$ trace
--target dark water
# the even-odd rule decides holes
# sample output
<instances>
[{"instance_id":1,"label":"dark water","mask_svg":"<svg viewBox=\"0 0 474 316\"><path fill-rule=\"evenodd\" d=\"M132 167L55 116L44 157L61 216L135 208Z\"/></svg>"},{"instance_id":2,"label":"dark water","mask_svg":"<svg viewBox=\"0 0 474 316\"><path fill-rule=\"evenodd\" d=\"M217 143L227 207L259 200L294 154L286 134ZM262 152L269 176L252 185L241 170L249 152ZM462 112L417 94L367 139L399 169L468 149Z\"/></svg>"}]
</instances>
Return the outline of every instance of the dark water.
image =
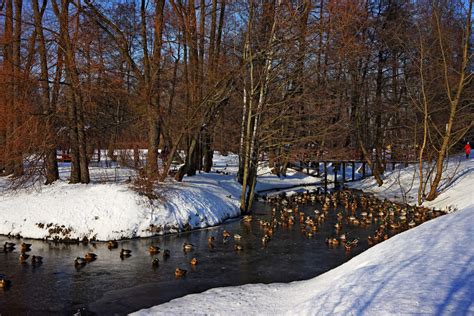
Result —
<instances>
[{"instance_id":1,"label":"dark water","mask_svg":"<svg viewBox=\"0 0 474 316\"><path fill-rule=\"evenodd\" d=\"M12 282L12 286L7 290L0 289L0 315L25 314L48 314L52 313L71 314L81 308L85 314L123 314L156 305L187 294L201 292L214 287L258 283L287 282L312 278L341 264L367 249L367 236L375 231L375 226L344 228L352 237L360 237L359 246L347 253L343 247L328 248L324 240L334 232L335 212L330 212L329 218L310 240L302 233L298 221L292 227L279 227L266 247L262 245L261 239L263 232L256 218L270 219L272 206L257 202L254 208L254 220L250 223L234 220L217 227L191 232L146 239L138 239L119 242L119 249L109 250L104 242L93 245L69 245L31 240L24 241L33 244L29 254L44 256L44 263L37 268L29 264L20 264L18 260L19 250L9 253L0 253L0 274L6 275ZM155 245L171 251L171 257L166 261L159 253L160 265L155 270L152 266L150 255L147 250L149 245ZM99 259L78 270L72 261L78 256L83 257L86 252L95 252ZM223 229L242 235L242 241L236 242L232 238L226 243L221 242ZM177 266L189 270L184 279L175 279L174 272ZM118 256L121 247L132 250L132 257L123 260ZM309 215L314 215L315 203L299 207ZM193 251L184 254L182 246L184 242L191 242L195 247ZM216 248L209 250L207 239L211 235L216 237ZM189 262L194 256L199 260L198 265L194 269ZM245 249L237 253L233 246L239 242ZM0 235L0 246L9 239ZM11 240L19 245L23 240Z\"/></svg>"}]
</instances>

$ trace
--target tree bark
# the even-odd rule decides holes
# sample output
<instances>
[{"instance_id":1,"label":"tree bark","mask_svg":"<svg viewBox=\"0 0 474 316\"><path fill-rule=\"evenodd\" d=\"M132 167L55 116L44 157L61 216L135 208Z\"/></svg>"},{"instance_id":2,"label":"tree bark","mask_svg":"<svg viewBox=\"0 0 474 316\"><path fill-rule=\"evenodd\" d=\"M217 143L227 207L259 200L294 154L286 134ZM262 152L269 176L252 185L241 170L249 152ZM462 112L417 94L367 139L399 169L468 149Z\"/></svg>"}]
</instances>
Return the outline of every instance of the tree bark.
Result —
<instances>
[{"instance_id":1,"label":"tree bark","mask_svg":"<svg viewBox=\"0 0 474 316\"><path fill-rule=\"evenodd\" d=\"M63 50L65 59L65 66L66 79L69 84L69 89L70 94L68 114L69 116L71 156L71 172L70 183L90 183L85 130L84 123L83 100L81 88L81 84L75 58L75 53L69 33L69 0L61 0L61 9L59 9L56 0L52 0L53 8L60 23L60 38L61 46ZM79 20L77 17L76 22L76 31L79 27Z\"/></svg>"},{"instance_id":2,"label":"tree bark","mask_svg":"<svg viewBox=\"0 0 474 316\"><path fill-rule=\"evenodd\" d=\"M34 14L35 30L37 34L38 44L38 50L41 70L40 79L42 105L43 123L45 129L46 139L45 157L46 179L45 184L50 184L59 179L59 175L56 154L56 135L54 127L55 125L55 106L52 102L50 95L49 79L48 68L47 53L42 23L42 19L46 8L47 1L44 0L40 9L38 4L38 0L33 0L32 2ZM59 58L62 56L58 55L57 67L60 67Z\"/></svg>"},{"instance_id":3,"label":"tree bark","mask_svg":"<svg viewBox=\"0 0 474 316\"><path fill-rule=\"evenodd\" d=\"M468 6L466 26L463 39L462 56L462 62L454 98L451 96L452 90L449 83L448 66L446 56L446 50L443 44L442 34L440 24L439 17L436 17L438 35L438 39L442 56L444 71L444 79L446 86L447 96L449 100L449 107L450 111L441 147L438 153L436 164L436 174L431 185L429 194L427 196L427 200L430 201L434 200L438 194L438 189L443 173L444 163L448 150L452 135L452 130L454 122L455 121L458 107L461 100L462 93L466 85L466 71L470 60L469 53L471 40L472 24L472 18L473 0L470 0Z\"/></svg>"}]
</instances>

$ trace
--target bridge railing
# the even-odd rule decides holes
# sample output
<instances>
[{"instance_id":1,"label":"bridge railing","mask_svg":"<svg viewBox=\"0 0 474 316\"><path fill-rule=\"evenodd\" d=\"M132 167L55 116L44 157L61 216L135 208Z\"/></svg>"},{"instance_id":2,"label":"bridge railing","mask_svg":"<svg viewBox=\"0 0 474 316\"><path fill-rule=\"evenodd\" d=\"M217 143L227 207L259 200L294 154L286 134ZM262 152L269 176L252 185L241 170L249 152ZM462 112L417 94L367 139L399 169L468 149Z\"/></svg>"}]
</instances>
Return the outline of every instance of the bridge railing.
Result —
<instances>
[{"instance_id":1,"label":"bridge railing","mask_svg":"<svg viewBox=\"0 0 474 316\"><path fill-rule=\"evenodd\" d=\"M339 182L343 183L362 179L372 175L371 169L367 167L367 162L364 160L325 160L321 161L313 161L305 162L301 161L290 163L289 167L312 176L324 178L324 186L327 191L328 182L328 171L332 171L334 175L334 181L332 181L337 188ZM386 168L389 167L393 172L397 167L407 168L410 164L419 163L416 161L393 161L384 161L384 170L389 171L391 170ZM346 170L351 173L350 179L348 179ZM339 181L338 176L339 171L342 174L340 181ZM356 177L356 172L360 174L360 177ZM347 170L348 166L350 170Z\"/></svg>"}]
</instances>

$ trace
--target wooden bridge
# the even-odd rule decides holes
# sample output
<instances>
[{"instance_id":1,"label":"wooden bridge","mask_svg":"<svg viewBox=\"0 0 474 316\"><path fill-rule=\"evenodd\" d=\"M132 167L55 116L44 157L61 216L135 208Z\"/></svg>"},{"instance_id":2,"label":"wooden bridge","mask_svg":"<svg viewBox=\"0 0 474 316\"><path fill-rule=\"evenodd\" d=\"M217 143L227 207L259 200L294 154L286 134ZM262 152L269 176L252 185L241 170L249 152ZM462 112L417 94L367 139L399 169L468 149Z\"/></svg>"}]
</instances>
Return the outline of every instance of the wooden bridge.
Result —
<instances>
[{"instance_id":1,"label":"wooden bridge","mask_svg":"<svg viewBox=\"0 0 474 316\"><path fill-rule=\"evenodd\" d=\"M325 177L322 183L326 192L327 190L329 181L328 180L328 167L333 168L334 178L334 187L337 188L341 182L341 184L362 179L372 175L369 168L367 168L367 162L364 160L326 160L322 161L317 161L290 163L289 167L312 176L319 177ZM419 163L416 161L386 161L383 163L385 171L390 165L392 171L396 169L397 165L403 168L408 167L409 164ZM361 177L356 179L356 166L360 166L359 172L361 173ZM347 177L346 169L350 165L350 177ZM342 175L338 179L338 173ZM322 167L322 173L321 170L321 165Z\"/></svg>"}]
</instances>

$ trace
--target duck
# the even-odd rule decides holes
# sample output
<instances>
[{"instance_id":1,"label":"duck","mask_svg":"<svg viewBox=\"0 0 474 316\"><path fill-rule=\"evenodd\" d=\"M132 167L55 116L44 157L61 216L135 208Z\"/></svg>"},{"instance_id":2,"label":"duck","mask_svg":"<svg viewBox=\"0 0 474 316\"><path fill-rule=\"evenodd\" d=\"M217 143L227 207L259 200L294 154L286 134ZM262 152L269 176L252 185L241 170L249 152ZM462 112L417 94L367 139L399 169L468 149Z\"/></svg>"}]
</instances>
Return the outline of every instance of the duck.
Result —
<instances>
[{"instance_id":1,"label":"duck","mask_svg":"<svg viewBox=\"0 0 474 316\"><path fill-rule=\"evenodd\" d=\"M131 256L131 252L133 251L126 249L124 249L122 248L120 252L120 257L129 257Z\"/></svg>"},{"instance_id":2,"label":"duck","mask_svg":"<svg viewBox=\"0 0 474 316\"><path fill-rule=\"evenodd\" d=\"M237 244L234 246L234 250L237 251L243 251L243 246L239 244Z\"/></svg>"},{"instance_id":3,"label":"duck","mask_svg":"<svg viewBox=\"0 0 474 316\"><path fill-rule=\"evenodd\" d=\"M165 259L170 257L170 250L168 249L164 249L163 252L163 258L165 258Z\"/></svg>"},{"instance_id":4,"label":"duck","mask_svg":"<svg viewBox=\"0 0 474 316\"><path fill-rule=\"evenodd\" d=\"M148 252L151 254L149 255L153 255L156 254L160 252L160 247L151 245L150 247L149 245Z\"/></svg>"},{"instance_id":5,"label":"duck","mask_svg":"<svg viewBox=\"0 0 474 316\"><path fill-rule=\"evenodd\" d=\"M155 257L155 258L152 259L152 265L153 267L157 267L159 264L159 259Z\"/></svg>"},{"instance_id":6,"label":"duck","mask_svg":"<svg viewBox=\"0 0 474 316\"><path fill-rule=\"evenodd\" d=\"M261 239L263 244L265 245L269 242L270 238L270 236L266 234L261 238L263 239Z\"/></svg>"},{"instance_id":7,"label":"duck","mask_svg":"<svg viewBox=\"0 0 474 316\"><path fill-rule=\"evenodd\" d=\"M326 243L330 246L335 246L339 245L339 240L337 238L333 237L334 238L328 238L326 239Z\"/></svg>"},{"instance_id":8,"label":"duck","mask_svg":"<svg viewBox=\"0 0 474 316\"><path fill-rule=\"evenodd\" d=\"M93 253L91 253L89 252L85 254L84 258L87 262L91 262L97 259L97 255Z\"/></svg>"},{"instance_id":9,"label":"duck","mask_svg":"<svg viewBox=\"0 0 474 316\"><path fill-rule=\"evenodd\" d=\"M5 252L9 252L13 251L15 247L15 243L7 242L5 242L3 247Z\"/></svg>"},{"instance_id":10,"label":"duck","mask_svg":"<svg viewBox=\"0 0 474 316\"><path fill-rule=\"evenodd\" d=\"M193 249L193 245L189 243L185 242L183 245L183 250L186 251L191 251Z\"/></svg>"},{"instance_id":11,"label":"duck","mask_svg":"<svg viewBox=\"0 0 474 316\"><path fill-rule=\"evenodd\" d=\"M109 249L109 250L118 248L118 242L114 240L109 240L111 241L108 241L107 245Z\"/></svg>"},{"instance_id":12,"label":"duck","mask_svg":"<svg viewBox=\"0 0 474 316\"><path fill-rule=\"evenodd\" d=\"M367 238L368 246L370 247L374 245L375 243L375 241L373 237L372 236L368 236Z\"/></svg>"},{"instance_id":13,"label":"duck","mask_svg":"<svg viewBox=\"0 0 474 316\"><path fill-rule=\"evenodd\" d=\"M175 277L180 278L185 276L187 272L187 270L179 268L178 266L175 270Z\"/></svg>"},{"instance_id":14,"label":"duck","mask_svg":"<svg viewBox=\"0 0 474 316\"><path fill-rule=\"evenodd\" d=\"M273 234L274 230L272 228L268 228L266 231L266 233L270 238Z\"/></svg>"},{"instance_id":15,"label":"duck","mask_svg":"<svg viewBox=\"0 0 474 316\"><path fill-rule=\"evenodd\" d=\"M247 222L247 223L252 221L253 219L251 215L245 215L242 220L245 222Z\"/></svg>"},{"instance_id":16,"label":"duck","mask_svg":"<svg viewBox=\"0 0 474 316\"><path fill-rule=\"evenodd\" d=\"M299 220L300 222L304 222L305 218L305 217L304 213L300 213Z\"/></svg>"},{"instance_id":17,"label":"duck","mask_svg":"<svg viewBox=\"0 0 474 316\"><path fill-rule=\"evenodd\" d=\"M42 264L43 257L39 256L33 255L31 259L32 264L34 265L38 265Z\"/></svg>"},{"instance_id":18,"label":"duck","mask_svg":"<svg viewBox=\"0 0 474 316\"><path fill-rule=\"evenodd\" d=\"M347 238L347 234L345 233L344 233L340 235L339 238L341 242L345 242Z\"/></svg>"},{"instance_id":19,"label":"duck","mask_svg":"<svg viewBox=\"0 0 474 316\"><path fill-rule=\"evenodd\" d=\"M235 234L234 237L235 240L241 240L242 236L238 234Z\"/></svg>"},{"instance_id":20,"label":"duck","mask_svg":"<svg viewBox=\"0 0 474 316\"><path fill-rule=\"evenodd\" d=\"M22 243L21 246L21 251L24 252L30 251L31 249L32 244Z\"/></svg>"},{"instance_id":21,"label":"duck","mask_svg":"<svg viewBox=\"0 0 474 316\"><path fill-rule=\"evenodd\" d=\"M355 247L356 247L358 243L358 239L357 238L350 241L346 241L344 245L346 249L346 250L350 250Z\"/></svg>"},{"instance_id":22,"label":"duck","mask_svg":"<svg viewBox=\"0 0 474 316\"><path fill-rule=\"evenodd\" d=\"M214 243L215 241L215 237L213 236L209 236L207 240L208 240L208 244L210 245Z\"/></svg>"},{"instance_id":23,"label":"duck","mask_svg":"<svg viewBox=\"0 0 474 316\"><path fill-rule=\"evenodd\" d=\"M0 276L0 288L6 289L7 288L11 286L11 281L7 279L3 276Z\"/></svg>"},{"instance_id":24,"label":"duck","mask_svg":"<svg viewBox=\"0 0 474 316\"><path fill-rule=\"evenodd\" d=\"M190 264L194 266L198 264L198 260L194 257L193 257L190 262Z\"/></svg>"},{"instance_id":25,"label":"duck","mask_svg":"<svg viewBox=\"0 0 474 316\"><path fill-rule=\"evenodd\" d=\"M29 255L24 253L21 253L19 257L20 264L21 263L27 263L27 259L29 258Z\"/></svg>"},{"instance_id":26,"label":"duck","mask_svg":"<svg viewBox=\"0 0 474 316\"><path fill-rule=\"evenodd\" d=\"M226 239L230 237L231 237L231 233L225 230L224 230L222 234L224 239Z\"/></svg>"},{"instance_id":27,"label":"duck","mask_svg":"<svg viewBox=\"0 0 474 316\"><path fill-rule=\"evenodd\" d=\"M393 222L389 224L390 229L395 230L399 229L400 228L400 224L399 223L395 223Z\"/></svg>"},{"instance_id":28,"label":"duck","mask_svg":"<svg viewBox=\"0 0 474 316\"><path fill-rule=\"evenodd\" d=\"M86 265L87 262L86 259L80 257L76 257L74 261L75 266L77 267Z\"/></svg>"}]
</instances>

